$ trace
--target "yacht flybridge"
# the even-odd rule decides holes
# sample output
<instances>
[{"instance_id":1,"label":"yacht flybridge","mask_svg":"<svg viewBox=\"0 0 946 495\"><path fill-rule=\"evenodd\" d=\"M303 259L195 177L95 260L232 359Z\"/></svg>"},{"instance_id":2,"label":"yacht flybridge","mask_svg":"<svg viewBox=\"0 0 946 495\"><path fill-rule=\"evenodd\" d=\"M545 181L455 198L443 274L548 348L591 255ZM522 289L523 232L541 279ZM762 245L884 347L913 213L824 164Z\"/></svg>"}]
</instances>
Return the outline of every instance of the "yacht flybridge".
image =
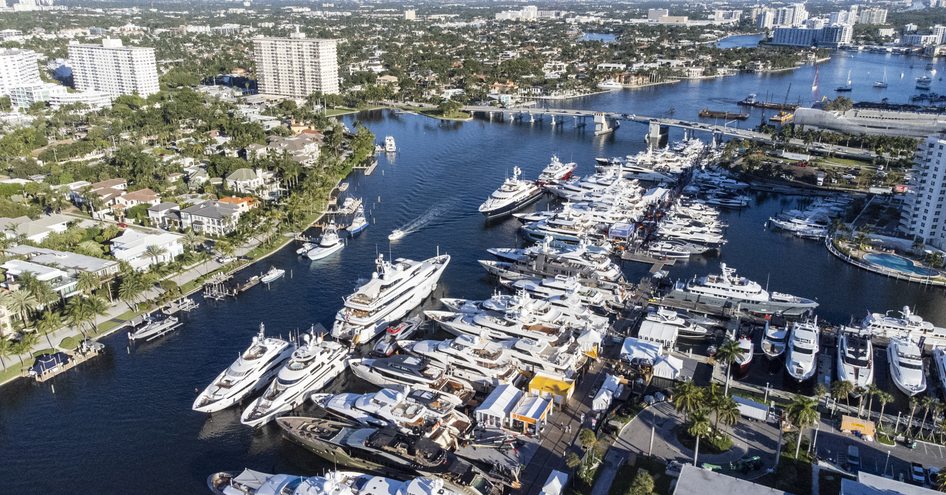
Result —
<instances>
[{"instance_id":1,"label":"yacht flybridge","mask_svg":"<svg viewBox=\"0 0 946 495\"><path fill-rule=\"evenodd\" d=\"M520 167L514 167L512 178L507 178L499 188L495 190L485 202L479 206L479 212L488 217L495 218L507 215L539 199L543 193L543 189L533 182L520 179L521 171Z\"/></svg>"},{"instance_id":2,"label":"yacht flybridge","mask_svg":"<svg viewBox=\"0 0 946 495\"><path fill-rule=\"evenodd\" d=\"M231 406L268 384L293 353L296 346L282 339L265 336L264 325L260 323L259 333L253 337L249 348L245 351L226 369L217 376L214 380L197 398L193 404L193 410L208 413L219 411Z\"/></svg>"},{"instance_id":3,"label":"yacht flybridge","mask_svg":"<svg viewBox=\"0 0 946 495\"><path fill-rule=\"evenodd\" d=\"M874 372L873 359L873 346L869 336L855 329L842 328L838 339L837 366L838 380L850 382L857 389L866 389L873 381Z\"/></svg>"},{"instance_id":4,"label":"yacht flybridge","mask_svg":"<svg viewBox=\"0 0 946 495\"><path fill-rule=\"evenodd\" d=\"M871 313L862 321L861 326L874 337L889 339L904 338L918 342L923 339L926 344L934 346L941 346L946 345L946 329L934 325L919 315L915 314L908 306L904 306L900 312L889 311L885 313Z\"/></svg>"},{"instance_id":5,"label":"yacht flybridge","mask_svg":"<svg viewBox=\"0 0 946 495\"><path fill-rule=\"evenodd\" d=\"M793 322L788 343L785 366L789 375L798 382L803 382L809 380L815 375L817 368L817 354L820 349L819 337L820 331L816 321Z\"/></svg>"},{"instance_id":6,"label":"yacht flybridge","mask_svg":"<svg viewBox=\"0 0 946 495\"><path fill-rule=\"evenodd\" d=\"M392 263L384 260L380 253L376 261L376 269L370 280L356 288L355 292L345 299L344 307L337 313L331 334L338 339L351 341L356 344L367 342L377 336L387 328L388 323L398 320L415 308L432 293L450 260L450 255L436 256L423 261L416 261L405 259L397 259Z\"/></svg>"}]
</instances>

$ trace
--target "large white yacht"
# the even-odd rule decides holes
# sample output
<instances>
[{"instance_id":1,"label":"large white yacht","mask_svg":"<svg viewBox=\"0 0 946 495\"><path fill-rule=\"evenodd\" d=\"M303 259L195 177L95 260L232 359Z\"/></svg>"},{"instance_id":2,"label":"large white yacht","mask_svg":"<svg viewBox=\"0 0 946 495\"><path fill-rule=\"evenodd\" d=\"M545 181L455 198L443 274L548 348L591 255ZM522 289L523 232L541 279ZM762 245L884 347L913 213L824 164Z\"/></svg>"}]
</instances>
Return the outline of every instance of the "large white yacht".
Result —
<instances>
[{"instance_id":1,"label":"large white yacht","mask_svg":"<svg viewBox=\"0 0 946 495\"><path fill-rule=\"evenodd\" d=\"M682 338L704 338L709 336L709 332L707 328L687 320L680 316L677 311L659 306L652 311L648 311L644 317L647 320L675 327L677 328L678 336Z\"/></svg>"},{"instance_id":2,"label":"large white yacht","mask_svg":"<svg viewBox=\"0 0 946 495\"><path fill-rule=\"evenodd\" d=\"M457 336L461 335L484 336L492 340L503 340L511 338L527 338L549 342L558 341L563 331L563 326L557 322L558 318L550 318L548 314L541 317L532 313L527 307L502 313L487 311L475 313L465 313L445 311L424 311L427 317L438 324L447 331Z\"/></svg>"},{"instance_id":3,"label":"large white yacht","mask_svg":"<svg viewBox=\"0 0 946 495\"><path fill-rule=\"evenodd\" d=\"M330 414L362 425L380 427L390 425L406 432L420 433L442 445L452 445L459 439L466 437L472 432L473 424L469 417L458 409L462 406L462 402L456 395L426 388L417 388L402 385L384 388L379 391L361 394L349 393L326 394L320 393L310 395L311 401Z\"/></svg>"},{"instance_id":4,"label":"large white yacht","mask_svg":"<svg viewBox=\"0 0 946 495\"><path fill-rule=\"evenodd\" d=\"M534 182L520 179L521 169L514 167L512 178L507 178L499 188L494 191L486 201L479 206L478 211L488 217L493 218L507 215L539 199L544 191Z\"/></svg>"},{"instance_id":5,"label":"large white yacht","mask_svg":"<svg viewBox=\"0 0 946 495\"><path fill-rule=\"evenodd\" d=\"M847 381L859 389L866 389L873 381L874 370L873 363L873 346L869 335L864 335L856 329L842 327L839 338L836 362L837 366L838 380Z\"/></svg>"},{"instance_id":6,"label":"large white yacht","mask_svg":"<svg viewBox=\"0 0 946 495\"><path fill-rule=\"evenodd\" d=\"M925 343L934 346L946 345L946 329L934 326L931 322L924 320L921 316L914 313L908 306L904 306L902 310L896 316L892 310L883 314L879 313L869 313L862 323L862 327L870 332L872 336L881 338L892 339L901 337L918 342L921 338L925 337Z\"/></svg>"},{"instance_id":7,"label":"large white yacht","mask_svg":"<svg viewBox=\"0 0 946 495\"><path fill-rule=\"evenodd\" d=\"M941 390L946 394L946 348L940 347L935 347L932 352L932 358L935 365L938 379L940 383Z\"/></svg>"},{"instance_id":8,"label":"large white yacht","mask_svg":"<svg viewBox=\"0 0 946 495\"><path fill-rule=\"evenodd\" d=\"M721 264L721 274L708 275L685 282L680 281L666 297L673 299L699 302L703 304L718 305L730 304L740 310L763 314L781 314L787 316L801 316L815 309L819 304L812 300L787 294L775 292L770 293L758 283L739 276L734 269Z\"/></svg>"},{"instance_id":9,"label":"large white yacht","mask_svg":"<svg viewBox=\"0 0 946 495\"><path fill-rule=\"evenodd\" d=\"M346 245L340 237L334 222L330 222L323 231L317 243L305 255L311 260L317 260L325 258L341 250Z\"/></svg>"},{"instance_id":10,"label":"large white yacht","mask_svg":"<svg viewBox=\"0 0 946 495\"><path fill-rule=\"evenodd\" d=\"M322 476L305 477L285 474L270 474L246 469L239 474L224 472L216 473L207 478L208 487L216 495L404 495L459 495L464 492L455 491L440 478L432 477L417 477L404 481L396 479L350 471L328 471Z\"/></svg>"},{"instance_id":11,"label":"large white yacht","mask_svg":"<svg viewBox=\"0 0 946 495\"><path fill-rule=\"evenodd\" d=\"M565 163L561 162L557 156L553 155L549 164L543 169L538 178L538 184L545 184L569 179L577 167L577 163L573 162Z\"/></svg>"},{"instance_id":12,"label":"large white yacht","mask_svg":"<svg viewBox=\"0 0 946 495\"><path fill-rule=\"evenodd\" d=\"M612 311L619 310L624 307L627 294L623 286L610 290L604 288L582 285L576 277L560 276L545 278L525 278L512 280L506 279L500 279L500 284L513 290L524 290L537 298L558 297L564 296L569 292L573 292L578 295L581 301L588 306Z\"/></svg>"},{"instance_id":13,"label":"large white yacht","mask_svg":"<svg viewBox=\"0 0 946 495\"><path fill-rule=\"evenodd\" d=\"M348 349L337 342L323 340L321 335L317 336L313 333L303 335L303 344L295 350L289 360L278 372L276 378L261 396L250 403L241 416L241 423L251 426L261 426L271 421L279 414L290 410L304 402L307 393L325 386L332 380L343 372L347 365Z\"/></svg>"},{"instance_id":14,"label":"large white yacht","mask_svg":"<svg viewBox=\"0 0 946 495\"><path fill-rule=\"evenodd\" d=\"M371 279L358 287L353 294L345 298L344 307L337 313L332 332L333 337L343 340L349 340L356 344L366 342L374 338L386 328L388 323L401 318L420 304L435 288L450 259L450 255L441 255L422 261L416 261L405 259L396 259L394 263L386 262L379 253L376 263L376 270L372 275Z\"/></svg>"},{"instance_id":15,"label":"large white yacht","mask_svg":"<svg viewBox=\"0 0 946 495\"><path fill-rule=\"evenodd\" d=\"M584 363L585 357L579 344L572 338L562 338L557 341L553 342L528 338L512 338L496 342L505 348L512 358L516 360L520 370L533 373L538 370L569 377Z\"/></svg>"},{"instance_id":16,"label":"large white yacht","mask_svg":"<svg viewBox=\"0 0 946 495\"><path fill-rule=\"evenodd\" d=\"M400 347L408 353L433 359L448 367L450 373L471 383L477 390L488 391L503 383L514 383L519 376L518 369L504 347L490 340L470 335L461 335L452 339L444 340L429 340L413 341L407 340L399 342Z\"/></svg>"},{"instance_id":17,"label":"large white yacht","mask_svg":"<svg viewBox=\"0 0 946 495\"><path fill-rule=\"evenodd\" d=\"M408 385L418 387L424 387L457 395L466 404L473 396L474 391L471 384L448 373L445 366L428 358L406 355L395 355L387 358L368 359L350 359L350 365L354 374L366 381L380 387L387 387L393 385Z\"/></svg>"},{"instance_id":18,"label":"large white yacht","mask_svg":"<svg viewBox=\"0 0 946 495\"><path fill-rule=\"evenodd\" d=\"M268 385L277 372L290 357L295 349L294 345L282 339L265 336L264 324L260 323L259 333L254 336L250 345L231 365L217 376L211 384L199 394L192 407L195 411L209 413L219 411L233 405L257 390Z\"/></svg>"},{"instance_id":19,"label":"large white yacht","mask_svg":"<svg viewBox=\"0 0 946 495\"><path fill-rule=\"evenodd\" d=\"M569 291L559 296L552 296L544 298L535 298L524 290L520 290L513 294L494 294L491 298L479 301L455 298L441 298L441 302L451 310L471 314L486 311L492 311L502 313L511 310L526 308L537 314L547 314L551 311L555 311L561 314L552 314L562 322L577 325L586 322L593 326L606 326L610 323L607 317L594 314L575 291Z\"/></svg>"},{"instance_id":20,"label":"large white yacht","mask_svg":"<svg viewBox=\"0 0 946 495\"><path fill-rule=\"evenodd\" d=\"M890 373L893 380L898 389L908 396L914 396L926 390L927 386L925 373L920 350L916 343L906 338L896 338L888 341L887 352Z\"/></svg>"},{"instance_id":21,"label":"large white yacht","mask_svg":"<svg viewBox=\"0 0 946 495\"><path fill-rule=\"evenodd\" d=\"M760 345L763 353L768 359L774 359L780 356L786 351L787 339L789 331L787 326L773 323L771 320L766 320L764 330L763 337Z\"/></svg>"},{"instance_id":22,"label":"large white yacht","mask_svg":"<svg viewBox=\"0 0 946 495\"><path fill-rule=\"evenodd\" d=\"M793 322L787 348L785 367L789 375L798 382L803 382L813 377L817 369L817 354L820 349L819 337L820 331L816 321Z\"/></svg>"},{"instance_id":23,"label":"large white yacht","mask_svg":"<svg viewBox=\"0 0 946 495\"><path fill-rule=\"evenodd\" d=\"M522 250L516 253L515 260L508 256L506 261L478 260L480 264L491 274L508 279L516 279L540 277L576 277L578 281L597 286L612 286L624 281L623 273L618 265L606 254L579 247L573 250L563 252L551 247L552 238L544 237L542 245L532 249Z\"/></svg>"}]
</instances>

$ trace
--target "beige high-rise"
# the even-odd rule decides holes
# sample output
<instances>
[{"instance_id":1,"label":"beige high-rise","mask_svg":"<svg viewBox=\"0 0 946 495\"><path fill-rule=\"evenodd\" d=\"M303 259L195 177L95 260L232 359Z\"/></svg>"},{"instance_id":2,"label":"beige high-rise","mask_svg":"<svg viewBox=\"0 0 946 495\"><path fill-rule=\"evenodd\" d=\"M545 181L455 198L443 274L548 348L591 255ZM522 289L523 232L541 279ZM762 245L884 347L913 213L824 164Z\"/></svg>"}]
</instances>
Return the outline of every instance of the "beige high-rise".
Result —
<instances>
[{"instance_id":1,"label":"beige high-rise","mask_svg":"<svg viewBox=\"0 0 946 495\"><path fill-rule=\"evenodd\" d=\"M337 39L306 39L302 33L294 33L290 38L278 38L262 37L254 38L254 55L260 94L304 98L315 92L326 94L339 94L339 86L337 52Z\"/></svg>"}]
</instances>

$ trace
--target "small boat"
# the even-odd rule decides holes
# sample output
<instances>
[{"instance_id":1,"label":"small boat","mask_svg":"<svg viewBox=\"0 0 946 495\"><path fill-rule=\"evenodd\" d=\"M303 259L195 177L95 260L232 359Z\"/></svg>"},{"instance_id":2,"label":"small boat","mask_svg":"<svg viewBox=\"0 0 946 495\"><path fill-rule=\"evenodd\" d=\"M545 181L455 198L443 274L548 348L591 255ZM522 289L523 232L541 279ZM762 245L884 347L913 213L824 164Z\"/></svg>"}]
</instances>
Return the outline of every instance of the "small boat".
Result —
<instances>
[{"instance_id":1,"label":"small boat","mask_svg":"<svg viewBox=\"0 0 946 495\"><path fill-rule=\"evenodd\" d=\"M615 90L619 90L623 88L623 85L619 82L612 80L606 80L597 84L597 88L610 91Z\"/></svg>"},{"instance_id":2,"label":"small boat","mask_svg":"<svg viewBox=\"0 0 946 495\"><path fill-rule=\"evenodd\" d=\"M854 330L842 327L839 338L837 357L837 376L839 380L850 382L857 389L864 390L873 382L873 347L869 336L862 330Z\"/></svg>"},{"instance_id":3,"label":"small boat","mask_svg":"<svg viewBox=\"0 0 946 495\"><path fill-rule=\"evenodd\" d=\"M742 113L712 110L705 108L699 112L699 118L725 119L726 120L747 120L750 114L746 113Z\"/></svg>"},{"instance_id":4,"label":"small boat","mask_svg":"<svg viewBox=\"0 0 946 495\"><path fill-rule=\"evenodd\" d=\"M753 360L754 350L754 343L748 335L741 335L738 340L738 346L742 352L737 356L735 362L738 366L738 370L739 376L744 376L748 373L750 365Z\"/></svg>"},{"instance_id":5,"label":"small boat","mask_svg":"<svg viewBox=\"0 0 946 495\"><path fill-rule=\"evenodd\" d=\"M769 118L769 121L778 123L783 124L787 123L793 120L794 114L788 111L780 111L775 115Z\"/></svg>"},{"instance_id":6,"label":"small boat","mask_svg":"<svg viewBox=\"0 0 946 495\"><path fill-rule=\"evenodd\" d=\"M304 242L301 247L300 247L296 250L296 254L301 255L305 255L309 251L315 247L317 245L310 242Z\"/></svg>"},{"instance_id":7,"label":"small boat","mask_svg":"<svg viewBox=\"0 0 946 495\"><path fill-rule=\"evenodd\" d=\"M146 324L129 332L128 339L131 341L143 340L150 341L163 335L171 331L180 326L178 318L174 316L156 314L146 318Z\"/></svg>"},{"instance_id":8,"label":"small boat","mask_svg":"<svg viewBox=\"0 0 946 495\"><path fill-rule=\"evenodd\" d=\"M917 395L925 391L927 387L926 378L921 353L918 345L908 338L897 338L889 341L887 349L889 368L890 374L897 388L909 397Z\"/></svg>"},{"instance_id":9,"label":"small boat","mask_svg":"<svg viewBox=\"0 0 946 495\"><path fill-rule=\"evenodd\" d=\"M284 276L286 270L273 267L271 267L268 271L260 275L260 281L265 284L268 284Z\"/></svg>"},{"instance_id":10,"label":"small boat","mask_svg":"<svg viewBox=\"0 0 946 495\"><path fill-rule=\"evenodd\" d=\"M395 241L400 239L406 236L406 232L400 229L395 229L388 237L389 241Z\"/></svg>"},{"instance_id":11,"label":"small boat","mask_svg":"<svg viewBox=\"0 0 946 495\"><path fill-rule=\"evenodd\" d=\"M922 76L916 79L916 89L924 90L928 90L931 88L932 78L928 76Z\"/></svg>"},{"instance_id":12,"label":"small boat","mask_svg":"<svg viewBox=\"0 0 946 495\"><path fill-rule=\"evenodd\" d=\"M880 89L884 89L888 87L887 79L887 75L886 68L884 70L884 75L882 80L876 81L874 82L873 86L876 88Z\"/></svg>"},{"instance_id":13,"label":"small boat","mask_svg":"<svg viewBox=\"0 0 946 495\"><path fill-rule=\"evenodd\" d=\"M845 85L840 86L835 89L836 92L851 92L853 89L851 77L851 71L849 71L847 80Z\"/></svg>"},{"instance_id":14,"label":"small boat","mask_svg":"<svg viewBox=\"0 0 946 495\"><path fill-rule=\"evenodd\" d=\"M422 316L418 315L394 325L388 326L382 338L377 342L372 351L372 355L384 357L391 356L398 348L398 341L410 338L420 327L423 321Z\"/></svg>"},{"instance_id":15,"label":"small boat","mask_svg":"<svg viewBox=\"0 0 946 495\"><path fill-rule=\"evenodd\" d=\"M330 222L325 228L316 246L305 254L311 260L317 260L325 258L341 250L345 245L339 236L334 222Z\"/></svg>"},{"instance_id":16,"label":"small boat","mask_svg":"<svg viewBox=\"0 0 946 495\"><path fill-rule=\"evenodd\" d=\"M365 229L368 225L363 205L359 205L350 224L346 229L350 237L353 237Z\"/></svg>"},{"instance_id":17,"label":"small boat","mask_svg":"<svg viewBox=\"0 0 946 495\"><path fill-rule=\"evenodd\" d=\"M384 151L387 153L396 153L397 149L394 137L389 135L385 137L384 142Z\"/></svg>"},{"instance_id":18,"label":"small boat","mask_svg":"<svg viewBox=\"0 0 946 495\"><path fill-rule=\"evenodd\" d=\"M773 324L772 320L767 320L765 324L764 334L761 343L761 350L768 359L774 359L780 356L785 352L788 333L788 329L786 326Z\"/></svg>"}]
</instances>

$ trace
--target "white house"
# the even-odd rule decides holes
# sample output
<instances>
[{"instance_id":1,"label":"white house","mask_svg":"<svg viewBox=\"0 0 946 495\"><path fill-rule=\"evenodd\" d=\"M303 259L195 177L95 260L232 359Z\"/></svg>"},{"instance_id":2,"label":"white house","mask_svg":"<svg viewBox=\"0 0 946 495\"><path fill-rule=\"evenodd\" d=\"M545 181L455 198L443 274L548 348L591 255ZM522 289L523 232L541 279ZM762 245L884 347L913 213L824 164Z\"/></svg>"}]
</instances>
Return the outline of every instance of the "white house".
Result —
<instances>
[{"instance_id":1,"label":"white house","mask_svg":"<svg viewBox=\"0 0 946 495\"><path fill-rule=\"evenodd\" d=\"M238 207L233 205L211 200L180 210L181 229L191 228L196 233L205 235L222 236L234 231L241 215Z\"/></svg>"},{"instance_id":2,"label":"white house","mask_svg":"<svg viewBox=\"0 0 946 495\"><path fill-rule=\"evenodd\" d=\"M76 220L66 216L57 214L40 216L37 220L32 220L25 216L14 218L0 218L0 230L7 238L14 239L21 236L26 239L33 242L39 243L46 239L51 233L61 233L68 229L68 222Z\"/></svg>"},{"instance_id":3,"label":"white house","mask_svg":"<svg viewBox=\"0 0 946 495\"><path fill-rule=\"evenodd\" d=\"M164 262L169 262L183 253L182 235L166 232L156 234L138 231L127 228L122 234L111 241L111 253L116 259L128 262L135 270L144 270L152 265Z\"/></svg>"}]
</instances>

